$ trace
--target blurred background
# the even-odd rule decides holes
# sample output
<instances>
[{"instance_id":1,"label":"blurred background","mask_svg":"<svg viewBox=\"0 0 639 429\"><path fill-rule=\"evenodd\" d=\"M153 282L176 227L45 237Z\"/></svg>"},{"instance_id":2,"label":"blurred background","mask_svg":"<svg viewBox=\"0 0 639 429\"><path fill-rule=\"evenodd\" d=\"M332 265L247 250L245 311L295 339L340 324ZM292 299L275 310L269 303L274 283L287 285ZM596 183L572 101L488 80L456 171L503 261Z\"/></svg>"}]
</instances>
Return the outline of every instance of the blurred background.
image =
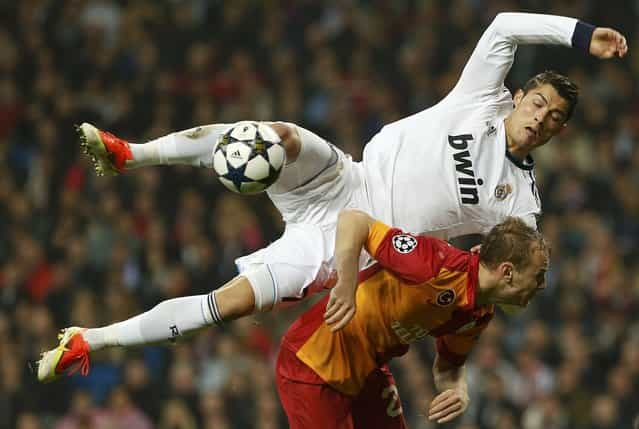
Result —
<instances>
[{"instance_id":1,"label":"blurred background","mask_svg":"<svg viewBox=\"0 0 639 429\"><path fill-rule=\"evenodd\" d=\"M0 429L146 428L275 429L287 427L273 382L273 365L281 334L304 306L261 317L245 318L176 346L104 351L93 357L91 375L40 386L29 372L25 362L56 343L56 330L70 325L99 326L127 318L167 298L209 292L235 275L234 258L265 246L283 231L280 217L266 197L238 197L223 189L211 170L182 167L144 168L116 178L97 178L80 153L72 125L88 121L136 143L200 124L251 119L292 121L313 130L360 159L363 145L382 125L433 105L451 89L482 32L499 11L533 11L578 17L598 25L615 27L627 35L630 51L626 59L601 62L566 48L520 47L507 83L513 91L535 73L551 68L569 75L583 89L576 116L564 134L536 153L537 175L545 212L541 225L553 248L548 287L520 317L498 317L483 336L468 365L472 403L463 418L445 427L465 429L628 429L639 412L639 90L639 1L556 0L344 1L66 0L0 0ZM409 427L434 428L423 417L434 394L431 373L433 346L429 339L393 364Z\"/></svg>"}]
</instances>

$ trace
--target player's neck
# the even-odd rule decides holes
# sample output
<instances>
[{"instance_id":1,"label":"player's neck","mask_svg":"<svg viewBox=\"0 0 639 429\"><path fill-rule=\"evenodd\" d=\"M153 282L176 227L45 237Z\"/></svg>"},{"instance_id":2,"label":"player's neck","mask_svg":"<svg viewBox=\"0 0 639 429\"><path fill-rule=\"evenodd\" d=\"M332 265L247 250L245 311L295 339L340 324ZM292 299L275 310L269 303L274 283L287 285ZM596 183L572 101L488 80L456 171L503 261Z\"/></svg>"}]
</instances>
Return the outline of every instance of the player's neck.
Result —
<instances>
[{"instance_id":1,"label":"player's neck","mask_svg":"<svg viewBox=\"0 0 639 429\"><path fill-rule=\"evenodd\" d=\"M506 138L507 150L509 155L515 158L520 161L522 161L527 157L530 152L528 148L516 143L514 139L511 136L510 130L511 128L510 115L504 121L504 130Z\"/></svg>"},{"instance_id":2,"label":"player's neck","mask_svg":"<svg viewBox=\"0 0 639 429\"><path fill-rule=\"evenodd\" d=\"M475 301L476 305L484 305L492 303L491 298L494 293L495 287L497 284L491 271L487 268L481 263L479 263L478 268L478 279L476 291L476 296Z\"/></svg>"}]
</instances>

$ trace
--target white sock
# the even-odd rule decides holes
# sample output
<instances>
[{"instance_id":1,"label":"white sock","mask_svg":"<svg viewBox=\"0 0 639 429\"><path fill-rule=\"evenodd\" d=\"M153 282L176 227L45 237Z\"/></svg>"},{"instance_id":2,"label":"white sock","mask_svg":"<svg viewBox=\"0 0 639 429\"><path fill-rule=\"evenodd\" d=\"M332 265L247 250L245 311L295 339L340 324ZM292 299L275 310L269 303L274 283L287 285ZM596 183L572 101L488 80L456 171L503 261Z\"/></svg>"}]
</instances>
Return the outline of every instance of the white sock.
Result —
<instances>
[{"instance_id":1,"label":"white sock","mask_svg":"<svg viewBox=\"0 0 639 429\"><path fill-rule=\"evenodd\" d=\"M152 165L161 165L184 164L199 167L212 168L214 150L220 135L233 124L212 124L198 127L170 134L143 144L129 144L134 159L126 161L126 168L134 168Z\"/></svg>"},{"instance_id":2,"label":"white sock","mask_svg":"<svg viewBox=\"0 0 639 429\"><path fill-rule=\"evenodd\" d=\"M102 328L88 329L82 334L89 345L92 352L102 348L112 346L131 346L170 341L176 341L179 337L221 321L215 298L215 292L209 294L177 298L163 301L150 310L134 317Z\"/></svg>"}]
</instances>

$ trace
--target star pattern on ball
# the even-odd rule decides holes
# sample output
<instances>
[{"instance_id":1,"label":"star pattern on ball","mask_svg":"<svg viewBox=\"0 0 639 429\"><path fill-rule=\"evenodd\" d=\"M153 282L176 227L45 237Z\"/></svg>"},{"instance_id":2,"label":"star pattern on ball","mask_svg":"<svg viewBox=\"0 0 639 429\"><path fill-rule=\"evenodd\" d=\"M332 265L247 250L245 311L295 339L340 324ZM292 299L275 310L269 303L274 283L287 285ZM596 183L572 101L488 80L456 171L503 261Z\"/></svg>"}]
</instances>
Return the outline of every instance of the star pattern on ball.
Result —
<instances>
[{"instance_id":1,"label":"star pattern on ball","mask_svg":"<svg viewBox=\"0 0 639 429\"><path fill-rule=\"evenodd\" d=\"M247 182L251 182L251 180L247 178L244 174L247 164L243 164L237 168L233 167L231 164L227 163L228 172L221 177L223 177L231 181L235 185L238 190L241 189L242 183Z\"/></svg>"},{"instance_id":2,"label":"star pattern on ball","mask_svg":"<svg viewBox=\"0 0 639 429\"><path fill-rule=\"evenodd\" d=\"M235 167L227 161L227 173L221 176L222 177L232 182L237 189L241 191L243 183L261 183L265 185L270 185L278 177L277 172L274 167L270 164L268 149L277 143L265 141L258 137L256 144L256 150L252 151L246 163L244 163L237 167ZM269 174L265 179L257 180L246 177L246 169L249 162L255 158L260 156L266 160L269 164ZM228 155L227 146L220 147L225 155Z\"/></svg>"},{"instance_id":3,"label":"star pattern on ball","mask_svg":"<svg viewBox=\"0 0 639 429\"><path fill-rule=\"evenodd\" d=\"M267 162L269 166L269 174L265 179L257 180L256 181L263 184L268 185L272 184L278 177L279 175L277 171L273 166L270 159L268 150L273 146L280 144L264 140L260 134L258 133L256 137L255 150L251 154L249 161L259 156L263 157Z\"/></svg>"},{"instance_id":4,"label":"star pattern on ball","mask_svg":"<svg viewBox=\"0 0 639 429\"><path fill-rule=\"evenodd\" d=\"M283 145L277 136L272 131L270 135L266 129L269 139L265 139L260 130L249 130L249 125L244 124L227 131L220 139L213 156L213 166L223 185L233 192L245 194L254 194L265 190L277 180L283 168L286 157Z\"/></svg>"}]
</instances>

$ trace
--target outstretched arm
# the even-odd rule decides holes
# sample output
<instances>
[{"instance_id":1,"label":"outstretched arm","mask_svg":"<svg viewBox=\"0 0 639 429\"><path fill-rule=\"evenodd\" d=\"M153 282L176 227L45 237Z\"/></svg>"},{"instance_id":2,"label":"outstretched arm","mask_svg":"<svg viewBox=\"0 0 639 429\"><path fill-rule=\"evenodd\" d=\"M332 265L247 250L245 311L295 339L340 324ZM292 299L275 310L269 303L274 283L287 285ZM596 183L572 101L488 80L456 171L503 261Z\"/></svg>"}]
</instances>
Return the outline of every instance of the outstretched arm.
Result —
<instances>
[{"instance_id":1,"label":"outstretched arm","mask_svg":"<svg viewBox=\"0 0 639 429\"><path fill-rule=\"evenodd\" d=\"M623 57L627 52L627 45L624 36L610 28L598 28L573 18L540 14L518 13L499 13L483 34L465 67L457 84L451 93L458 96L467 95L479 98L495 96L502 90L505 78L513 63L517 45L534 44L559 45L578 48L599 58Z\"/></svg>"}]
</instances>

